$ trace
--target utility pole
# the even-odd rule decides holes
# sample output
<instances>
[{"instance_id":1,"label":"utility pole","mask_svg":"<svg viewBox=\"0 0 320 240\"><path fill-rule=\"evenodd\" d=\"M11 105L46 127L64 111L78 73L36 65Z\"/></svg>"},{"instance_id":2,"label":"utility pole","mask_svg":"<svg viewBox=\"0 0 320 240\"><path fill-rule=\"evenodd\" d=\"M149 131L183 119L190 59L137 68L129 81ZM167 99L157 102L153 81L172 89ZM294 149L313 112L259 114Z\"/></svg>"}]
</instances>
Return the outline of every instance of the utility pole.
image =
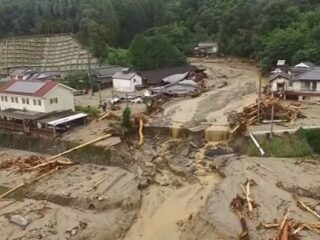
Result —
<instances>
[{"instance_id":1,"label":"utility pole","mask_svg":"<svg viewBox=\"0 0 320 240\"><path fill-rule=\"evenodd\" d=\"M270 132L271 131L270 137L272 140L273 136L274 124L274 93L272 93L272 103L271 118L271 128Z\"/></svg>"},{"instance_id":2,"label":"utility pole","mask_svg":"<svg viewBox=\"0 0 320 240\"><path fill-rule=\"evenodd\" d=\"M93 97L94 95L94 90L93 92L94 88L93 80L91 74L91 57L89 52L88 57L88 76L90 84L91 89L91 93Z\"/></svg>"},{"instance_id":3,"label":"utility pole","mask_svg":"<svg viewBox=\"0 0 320 240\"><path fill-rule=\"evenodd\" d=\"M261 102L261 89L262 85L261 87L262 83L262 63L260 59L259 64L259 83L258 98L258 115L257 122L260 123L260 118Z\"/></svg>"},{"instance_id":4,"label":"utility pole","mask_svg":"<svg viewBox=\"0 0 320 240\"><path fill-rule=\"evenodd\" d=\"M98 84L99 98L99 105L102 106L102 102L101 89L101 82L99 79Z\"/></svg>"}]
</instances>

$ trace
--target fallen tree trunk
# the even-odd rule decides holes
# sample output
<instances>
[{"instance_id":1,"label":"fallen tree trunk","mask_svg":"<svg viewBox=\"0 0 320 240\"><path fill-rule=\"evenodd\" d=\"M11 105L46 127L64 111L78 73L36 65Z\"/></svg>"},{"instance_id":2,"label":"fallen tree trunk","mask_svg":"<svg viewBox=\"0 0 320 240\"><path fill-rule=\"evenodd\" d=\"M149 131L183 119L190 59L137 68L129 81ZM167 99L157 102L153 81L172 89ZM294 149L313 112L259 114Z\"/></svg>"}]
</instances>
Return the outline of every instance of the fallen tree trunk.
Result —
<instances>
[{"instance_id":1,"label":"fallen tree trunk","mask_svg":"<svg viewBox=\"0 0 320 240\"><path fill-rule=\"evenodd\" d=\"M48 162L43 163L33 167L27 169L25 169L30 171L38 169L42 167L44 167L54 163L59 162L56 159L74 151L82 148L92 144L103 140L112 136L111 134L108 134L103 136L92 140L86 143L85 143L73 148L61 153L54 156L50 157L45 160ZM64 165L74 164L71 161Z\"/></svg>"}]
</instances>

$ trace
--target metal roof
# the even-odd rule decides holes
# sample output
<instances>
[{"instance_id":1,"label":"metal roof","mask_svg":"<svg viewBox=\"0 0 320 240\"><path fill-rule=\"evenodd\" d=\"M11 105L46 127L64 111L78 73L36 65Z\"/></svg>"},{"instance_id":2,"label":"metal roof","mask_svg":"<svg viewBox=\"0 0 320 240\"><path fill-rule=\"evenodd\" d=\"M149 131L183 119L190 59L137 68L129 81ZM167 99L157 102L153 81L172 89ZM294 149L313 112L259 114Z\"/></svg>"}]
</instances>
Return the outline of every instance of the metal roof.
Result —
<instances>
[{"instance_id":1,"label":"metal roof","mask_svg":"<svg viewBox=\"0 0 320 240\"><path fill-rule=\"evenodd\" d=\"M116 73L121 71L122 69L122 67L118 66L107 66L109 67L104 67L98 68L94 70L95 75L99 77L111 77Z\"/></svg>"},{"instance_id":2,"label":"metal roof","mask_svg":"<svg viewBox=\"0 0 320 240\"><path fill-rule=\"evenodd\" d=\"M88 117L88 114L83 113L80 113L76 114L66 117L58 119L53 121L47 122L48 125L55 126L66 123L79 119L83 118Z\"/></svg>"},{"instance_id":3,"label":"metal roof","mask_svg":"<svg viewBox=\"0 0 320 240\"><path fill-rule=\"evenodd\" d=\"M125 73L127 72L120 71L116 73L113 76L113 78L117 79L130 80L136 75L138 74L134 72Z\"/></svg>"},{"instance_id":4,"label":"metal roof","mask_svg":"<svg viewBox=\"0 0 320 240\"><path fill-rule=\"evenodd\" d=\"M7 88L6 91L17 93L27 93L31 94L35 93L42 88L45 84L45 83L40 82L36 82L18 81L20 82L16 82Z\"/></svg>"},{"instance_id":5,"label":"metal roof","mask_svg":"<svg viewBox=\"0 0 320 240\"><path fill-rule=\"evenodd\" d=\"M69 89L73 92L73 89L69 87L59 83L58 81L49 81L51 80L43 81L31 81L25 80L23 81L9 81L4 84L0 87L0 93L6 94L19 95L28 96L39 97L43 97L49 92L55 88L59 85Z\"/></svg>"}]
</instances>

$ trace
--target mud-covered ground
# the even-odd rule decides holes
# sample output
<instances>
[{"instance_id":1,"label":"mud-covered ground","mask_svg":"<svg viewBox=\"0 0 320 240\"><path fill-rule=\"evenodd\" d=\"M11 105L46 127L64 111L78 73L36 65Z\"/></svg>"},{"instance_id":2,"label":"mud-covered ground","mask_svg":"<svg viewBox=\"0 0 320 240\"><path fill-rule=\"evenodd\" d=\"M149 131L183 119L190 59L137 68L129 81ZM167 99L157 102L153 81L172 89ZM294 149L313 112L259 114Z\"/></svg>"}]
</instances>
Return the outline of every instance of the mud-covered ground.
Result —
<instances>
[{"instance_id":1,"label":"mud-covered ground","mask_svg":"<svg viewBox=\"0 0 320 240\"><path fill-rule=\"evenodd\" d=\"M246 105L254 103L256 101L257 83L259 79L258 69L253 65L234 59L233 60L225 59L212 60L208 59L191 59L192 64L205 68L208 76L205 80L208 91L196 98L190 98L180 99L170 102L164 106L164 113L155 120L154 125L179 125L190 128L197 127L201 125L205 128L209 126L217 126L228 125L227 118L228 113L242 109Z\"/></svg>"},{"instance_id":2,"label":"mud-covered ground","mask_svg":"<svg viewBox=\"0 0 320 240\"><path fill-rule=\"evenodd\" d=\"M184 140L166 139L168 140L146 139L146 144L142 147L132 151L132 166L127 170L120 168L87 164L71 166L54 174L0 202L0 231L4 239L90 239L161 240L165 239L176 240L238 239L241 229L240 221L230 207L230 202L238 195L243 195L240 185L245 183L249 178L257 184L251 188L251 196L257 204L252 221L247 217L250 239L268 239L277 234L277 230L267 230L257 227L263 222L272 222L276 219L281 220L288 210L290 218L310 223L317 221L315 217L297 207L296 198L303 200L312 208L320 204L320 161L313 159L250 158L245 156L237 156L226 144L208 144L190 139ZM34 177L36 173L20 173L7 169L0 172L0 185L10 189L24 181ZM32 153L2 149L0 154L2 162L19 156L24 158ZM26 227L22 227L11 221L13 215L18 215L30 221ZM320 239L318 234L303 230L304 239ZM100 182L97 188L93 187Z\"/></svg>"}]
</instances>

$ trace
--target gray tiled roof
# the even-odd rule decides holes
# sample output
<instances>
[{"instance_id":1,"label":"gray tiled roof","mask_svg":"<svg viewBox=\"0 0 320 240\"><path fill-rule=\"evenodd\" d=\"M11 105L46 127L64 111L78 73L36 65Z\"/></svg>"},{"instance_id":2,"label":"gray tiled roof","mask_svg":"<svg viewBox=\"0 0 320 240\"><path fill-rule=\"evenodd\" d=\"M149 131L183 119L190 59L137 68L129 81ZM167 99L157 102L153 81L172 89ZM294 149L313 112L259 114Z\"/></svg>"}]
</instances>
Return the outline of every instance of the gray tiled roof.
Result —
<instances>
[{"instance_id":1,"label":"gray tiled roof","mask_svg":"<svg viewBox=\"0 0 320 240\"><path fill-rule=\"evenodd\" d=\"M320 81L320 69L316 68L301 74L302 75L297 76L297 80L314 81Z\"/></svg>"},{"instance_id":2,"label":"gray tiled roof","mask_svg":"<svg viewBox=\"0 0 320 240\"><path fill-rule=\"evenodd\" d=\"M274 75L271 75L269 80L270 82L279 77L286 78L284 79L289 79L290 77L287 73L282 71L283 72L272 74Z\"/></svg>"}]
</instances>

